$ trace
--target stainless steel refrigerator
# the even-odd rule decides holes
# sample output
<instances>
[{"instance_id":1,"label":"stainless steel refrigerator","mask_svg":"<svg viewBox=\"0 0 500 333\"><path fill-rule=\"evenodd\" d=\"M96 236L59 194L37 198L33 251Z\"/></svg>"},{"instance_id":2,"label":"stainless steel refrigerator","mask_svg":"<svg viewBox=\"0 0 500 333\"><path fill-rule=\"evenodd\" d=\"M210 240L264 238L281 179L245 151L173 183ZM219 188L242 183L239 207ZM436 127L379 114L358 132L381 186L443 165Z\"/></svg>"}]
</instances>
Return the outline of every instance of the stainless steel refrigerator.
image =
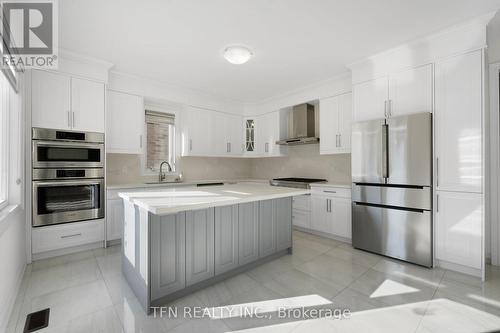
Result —
<instances>
[{"instance_id":1,"label":"stainless steel refrigerator","mask_svg":"<svg viewBox=\"0 0 500 333\"><path fill-rule=\"evenodd\" d=\"M428 112L404 116L354 123L352 129L352 243L355 248L366 250L421 265L431 267L433 246L432 237L432 117Z\"/></svg>"}]
</instances>

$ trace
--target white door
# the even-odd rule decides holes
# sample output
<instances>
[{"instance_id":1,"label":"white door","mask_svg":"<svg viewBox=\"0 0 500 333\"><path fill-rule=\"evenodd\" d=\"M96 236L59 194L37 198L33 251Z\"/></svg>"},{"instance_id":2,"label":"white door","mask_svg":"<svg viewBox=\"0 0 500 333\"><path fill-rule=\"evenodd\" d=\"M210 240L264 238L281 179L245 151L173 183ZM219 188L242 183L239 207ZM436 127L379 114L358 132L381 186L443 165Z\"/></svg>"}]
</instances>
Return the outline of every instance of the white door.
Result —
<instances>
[{"instance_id":1,"label":"white door","mask_svg":"<svg viewBox=\"0 0 500 333\"><path fill-rule=\"evenodd\" d=\"M320 133L320 154L331 154L336 152L338 148L338 137L339 133L338 129L339 109L339 96L329 97L330 98L321 99L319 103L319 109L320 115L319 119Z\"/></svg>"},{"instance_id":2,"label":"white door","mask_svg":"<svg viewBox=\"0 0 500 333\"><path fill-rule=\"evenodd\" d=\"M385 103L388 98L388 77L383 77L377 79L353 85L353 121L359 121L384 118L385 116Z\"/></svg>"},{"instance_id":3,"label":"white door","mask_svg":"<svg viewBox=\"0 0 500 333\"><path fill-rule=\"evenodd\" d=\"M108 106L106 113L106 152L115 153L142 154L143 137L145 122L145 114L142 97L124 93L108 90L107 97Z\"/></svg>"},{"instance_id":4,"label":"white door","mask_svg":"<svg viewBox=\"0 0 500 333\"><path fill-rule=\"evenodd\" d=\"M435 96L435 128L436 166L437 172L436 185L438 190L473 192L482 192L482 126L481 122L482 110L482 57L481 50L467 54L458 56L436 63Z\"/></svg>"},{"instance_id":5,"label":"white door","mask_svg":"<svg viewBox=\"0 0 500 333\"><path fill-rule=\"evenodd\" d=\"M76 78L71 78L71 105L73 129L81 131L98 132L103 133L105 130L104 114L105 106L105 91L104 84L102 83Z\"/></svg>"},{"instance_id":6,"label":"white door","mask_svg":"<svg viewBox=\"0 0 500 333\"><path fill-rule=\"evenodd\" d=\"M394 74L390 75L389 80L389 108L390 116L395 116L411 114L422 112L432 112L432 65L428 64L420 67L408 69Z\"/></svg>"},{"instance_id":7,"label":"white door","mask_svg":"<svg viewBox=\"0 0 500 333\"><path fill-rule=\"evenodd\" d=\"M339 101L338 124L338 145L337 152L342 153L349 153L351 149L351 134L352 112L352 93L344 94L339 97Z\"/></svg>"},{"instance_id":8,"label":"white door","mask_svg":"<svg viewBox=\"0 0 500 333\"><path fill-rule=\"evenodd\" d=\"M436 214L436 238L435 242L436 246L436 257L437 259L478 269L482 269L482 225L483 211L482 194L450 192L437 191Z\"/></svg>"},{"instance_id":9,"label":"white door","mask_svg":"<svg viewBox=\"0 0 500 333\"><path fill-rule=\"evenodd\" d=\"M315 195L311 195L311 229L322 232L332 233L331 213L329 211L329 197L325 196Z\"/></svg>"},{"instance_id":10,"label":"white door","mask_svg":"<svg viewBox=\"0 0 500 333\"><path fill-rule=\"evenodd\" d=\"M352 239L351 210L351 199L347 198L337 198L331 198L332 202L332 209L333 220L332 233L336 235L348 239Z\"/></svg>"},{"instance_id":11,"label":"white door","mask_svg":"<svg viewBox=\"0 0 500 333\"><path fill-rule=\"evenodd\" d=\"M36 127L56 129L71 129L71 113L70 96L71 92L70 77L45 71L32 70L32 126Z\"/></svg>"}]
</instances>

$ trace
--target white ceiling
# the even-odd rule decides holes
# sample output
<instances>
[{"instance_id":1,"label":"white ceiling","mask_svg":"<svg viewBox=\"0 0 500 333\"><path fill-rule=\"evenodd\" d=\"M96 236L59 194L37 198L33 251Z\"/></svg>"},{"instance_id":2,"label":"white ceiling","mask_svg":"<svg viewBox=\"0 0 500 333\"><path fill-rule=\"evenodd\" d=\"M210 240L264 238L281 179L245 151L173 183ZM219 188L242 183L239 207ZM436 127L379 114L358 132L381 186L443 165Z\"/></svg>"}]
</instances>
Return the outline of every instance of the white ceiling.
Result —
<instances>
[{"instance_id":1,"label":"white ceiling","mask_svg":"<svg viewBox=\"0 0 500 333\"><path fill-rule=\"evenodd\" d=\"M209 93L228 99L247 102L255 102L330 78L345 71L344 65L475 16L500 8L500 0L147 0L59 0L60 19L59 23L60 47L81 54L109 61L115 64L115 70ZM254 59L243 65L231 65L223 59L221 53L225 46L236 43L249 46L255 53Z\"/></svg>"}]
</instances>

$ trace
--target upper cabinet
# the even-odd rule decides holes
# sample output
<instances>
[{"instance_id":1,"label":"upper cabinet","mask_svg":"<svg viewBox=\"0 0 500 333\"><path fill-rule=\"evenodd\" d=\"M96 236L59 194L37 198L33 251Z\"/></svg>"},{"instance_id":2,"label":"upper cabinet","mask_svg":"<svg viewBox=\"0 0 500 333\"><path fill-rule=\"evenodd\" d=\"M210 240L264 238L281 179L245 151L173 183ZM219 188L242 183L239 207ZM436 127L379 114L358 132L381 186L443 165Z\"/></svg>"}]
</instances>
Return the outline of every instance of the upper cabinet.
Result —
<instances>
[{"instance_id":1,"label":"upper cabinet","mask_svg":"<svg viewBox=\"0 0 500 333\"><path fill-rule=\"evenodd\" d=\"M281 133L285 131L286 123L280 111L275 111L259 116L258 120L259 127L257 129L257 152L264 156L281 156L286 154L286 147L275 143L281 139Z\"/></svg>"},{"instance_id":2,"label":"upper cabinet","mask_svg":"<svg viewBox=\"0 0 500 333\"><path fill-rule=\"evenodd\" d=\"M105 89L104 84L99 82L73 77L63 74L36 70L32 70L32 126L36 127L67 130L87 131L94 132L104 132Z\"/></svg>"},{"instance_id":3,"label":"upper cabinet","mask_svg":"<svg viewBox=\"0 0 500 333\"><path fill-rule=\"evenodd\" d=\"M112 153L138 154L142 153L144 125L145 123L145 115L143 97L115 91L108 90L107 97L108 104L107 111L106 128L107 152Z\"/></svg>"},{"instance_id":4,"label":"upper cabinet","mask_svg":"<svg viewBox=\"0 0 500 333\"><path fill-rule=\"evenodd\" d=\"M325 154L350 153L352 106L352 94L350 93L340 95L327 98L320 100L319 106L320 118L320 154Z\"/></svg>"},{"instance_id":5,"label":"upper cabinet","mask_svg":"<svg viewBox=\"0 0 500 333\"><path fill-rule=\"evenodd\" d=\"M456 56L437 63L435 69L435 137L435 154L436 176L435 183L438 190L447 191L482 192L482 142L483 138L481 121L482 115L482 55L481 50L467 54Z\"/></svg>"},{"instance_id":6,"label":"upper cabinet","mask_svg":"<svg viewBox=\"0 0 500 333\"><path fill-rule=\"evenodd\" d=\"M432 82L432 64L422 66L408 69L379 78L353 85L353 121L360 121L424 112L432 112L432 93L433 89Z\"/></svg>"}]
</instances>

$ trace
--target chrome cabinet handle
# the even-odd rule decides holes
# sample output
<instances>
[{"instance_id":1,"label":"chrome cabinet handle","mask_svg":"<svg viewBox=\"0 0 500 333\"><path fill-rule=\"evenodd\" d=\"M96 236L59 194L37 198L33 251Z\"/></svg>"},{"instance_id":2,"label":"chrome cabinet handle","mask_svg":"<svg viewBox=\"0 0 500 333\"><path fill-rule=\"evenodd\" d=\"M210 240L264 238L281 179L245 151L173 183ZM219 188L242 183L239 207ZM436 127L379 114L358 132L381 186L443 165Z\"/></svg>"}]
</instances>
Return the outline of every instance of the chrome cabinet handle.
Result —
<instances>
[{"instance_id":1,"label":"chrome cabinet handle","mask_svg":"<svg viewBox=\"0 0 500 333\"><path fill-rule=\"evenodd\" d=\"M74 129L75 125L75 113L76 112L72 111L72 126Z\"/></svg>"},{"instance_id":2,"label":"chrome cabinet handle","mask_svg":"<svg viewBox=\"0 0 500 333\"><path fill-rule=\"evenodd\" d=\"M384 103L384 117L387 118L387 100L385 100Z\"/></svg>"},{"instance_id":3,"label":"chrome cabinet handle","mask_svg":"<svg viewBox=\"0 0 500 333\"><path fill-rule=\"evenodd\" d=\"M66 238L70 238L79 236L83 235L80 233L76 233L78 234L64 235L59 238L63 239Z\"/></svg>"},{"instance_id":4,"label":"chrome cabinet handle","mask_svg":"<svg viewBox=\"0 0 500 333\"><path fill-rule=\"evenodd\" d=\"M70 111L67 111L67 116L68 120L67 118L68 123L68 127L72 128L71 127L71 118Z\"/></svg>"},{"instance_id":5,"label":"chrome cabinet handle","mask_svg":"<svg viewBox=\"0 0 500 333\"><path fill-rule=\"evenodd\" d=\"M189 139L189 151L192 151L193 144L192 143L192 139Z\"/></svg>"},{"instance_id":6,"label":"chrome cabinet handle","mask_svg":"<svg viewBox=\"0 0 500 333\"><path fill-rule=\"evenodd\" d=\"M338 193L336 191L330 190L323 190L324 193Z\"/></svg>"},{"instance_id":7,"label":"chrome cabinet handle","mask_svg":"<svg viewBox=\"0 0 500 333\"><path fill-rule=\"evenodd\" d=\"M269 143L266 142L265 145L265 151L266 153L269 152Z\"/></svg>"},{"instance_id":8,"label":"chrome cabinet handle","mask_svg":"<svg viewBox=\"0 0 500 333\"><path fill-rule=\"evenodd\" d=\"M440 158L436 157L436 186L439 187L439 159Z\"/></svg>"},{"instance_id":9,"label":"chrome cabinet handle","mask_svg":"<svg viewBox=\"0 0 500 333\"><path fill-rule=\"evenodd\" d=\"M338 135L339 139L339 143L338 147L342 147L341 140L341 134Z\"/></svg>"},{"instance_id":10,"label":"chrome cabinet handle","mask_svg":"<svg viewBox=\"0 0 500 333\"><path fill-rule=\"evenodd\" d=\"M437 194L436 197L436 213L439 212L439 194Z\"/></svg>"},{"instance_id":11,"label":"chrome cabinet handle","mask_svg":"<svg viewBox=\"0 0 500 333\"><path fill-rule=\"evenodd\" d=\"M139 138L140 144L140 148L144 147L143 146L142 139L142 135L140 135Z\"/></svg>"}]
</instances>

